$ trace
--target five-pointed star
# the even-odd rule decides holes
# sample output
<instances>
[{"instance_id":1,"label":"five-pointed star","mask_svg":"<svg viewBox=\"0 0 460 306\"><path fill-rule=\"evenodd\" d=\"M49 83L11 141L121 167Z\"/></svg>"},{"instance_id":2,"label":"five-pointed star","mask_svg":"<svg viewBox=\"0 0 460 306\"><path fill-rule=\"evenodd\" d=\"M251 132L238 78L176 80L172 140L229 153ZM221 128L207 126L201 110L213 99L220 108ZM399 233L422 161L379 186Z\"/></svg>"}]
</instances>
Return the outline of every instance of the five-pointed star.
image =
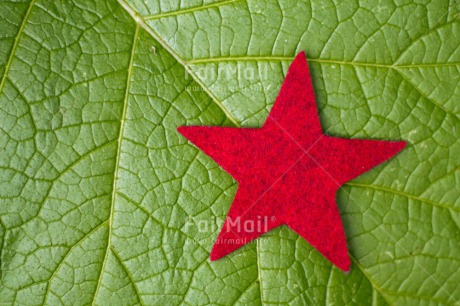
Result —
<instances>
[{"instance_id":1,"label":"five-pointed star","mask_svg":"<svg viewBox=\"0 0 460 306\"><path fill-rule=\"evenodd\" d=\"M279 94L265 124L260 128L203 127L195 126L179 127L178 131L212 158L238 182L238 190L223 227L211 252L211 260L219 259L268 231L280 225L285 224L298 233L335 265L348 272L350 264L344 231L335 199L336 192L342 184L356 177L393 156L405 146L405 142L349 139L336 138L323 134L317 112L313 90L305 55L302 51L295 59L290 67Z\"/></svg>"}]
</instances>

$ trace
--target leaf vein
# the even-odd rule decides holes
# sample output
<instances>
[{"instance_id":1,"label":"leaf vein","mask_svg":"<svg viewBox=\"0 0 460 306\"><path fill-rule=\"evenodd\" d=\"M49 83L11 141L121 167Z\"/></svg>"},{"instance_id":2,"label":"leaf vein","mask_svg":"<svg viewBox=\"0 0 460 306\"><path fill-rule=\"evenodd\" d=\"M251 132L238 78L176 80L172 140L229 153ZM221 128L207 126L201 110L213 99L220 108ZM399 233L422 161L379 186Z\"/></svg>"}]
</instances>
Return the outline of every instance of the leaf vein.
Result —
<instances>
[{"instance_id":1,"label":"leaf vein","mask_svg":"<svg viewBox=\"0 0 460 306\"><path fill-rule=\"evenodd\" d=\"M26 24L28 20L33 7L34 7L36 0L32 0L30 3L26 13L19 29L17 34L16 34L14 43L7 62L6 64L4 73L2 79L0 83L0 93L2 93L6 82L6 77L8 73L10 68L17 48L19 44L19 39L24 30Z\"/></svg>"},{"instance_id":2,"label":"leaf vein","mask_svg":"<svg viewBox=\"0 0 460 306\"><path fill-rule=\"evenodd\" d=\"M221 1L219 2L206 5L194 7L186 9L157 14L153 15L148 15L142 17L146 20L162 19L161 18L176 16L201 11L203 11L212 8L218 7L231 4L242 1L244 0L230 0L228 1Z\"/></svg>"},{"instance_id":3,"label":"leaf vein","mask_svg":"<svg viewBox=\"0 0 460 306\"><path fill-rule=\"evenodd\" d=\"M128 269L122 260L120 256L117 251L113 248L111 248L111 250L114 255L114 256L119 262L122 267L125 271L128 277L133 285L135 291L138 297L140 305L144 305L143 301L140 294L139 290L137 287L136 283L135 283L130 271Z\"/></svg>"},{"instance_id":4,"label":"leaf vein","mask_svg":"<svg viewBox=\"0 0 460 306\"><path fill-rule=\"evenodd\" d=\"M209 90L197 76L186 62L170 47L166 43L145 21L125 0L117 0L120 4L130 15L136 23L146 31L166 50L184 67L186 71L203 89L213 101L224 113L229 120L237 127L241 126L240 125L236 118L231 114L217 97Z\"/></svg>"},{"instance_id":5,"label":"leaf vein","mask_svg":"<svg viewBox=\"0 0 460 306\"><path fill-rule=\"evenodd\" d=\"M455 211L460 212L460 208L453 207L449 206L446 204L438 203L434 201L424 198L423 198L400 191L384 187L367 184L349 182L344 185L347 185L355 187L367 188L376 190L384 192L391 193L401 196L406 197L413 200L426 203L434 206Z\"/></svg>"},{"instance_id":6,"label":"leaf vein","mask_svg":"<svg viewBox=\"0 0 460 306\"><path fill-rule=\"evenodd\" d=\"M125 93L124 102L119 131L118 142L116 154L113 183L112 189L110 210L108 222L109 222L109 229L107 241L107 246L106 251L104 257L103 263L93 298L93 306L95 302L100 288L102 275L103 275L109 252L111 246L112 226L114 214L114 209L115 199L117 188L118 171L119 167L121 152L121 146L126 118L127 107L128 103L129 93L133 68L135 53L136 48L138 44L138 39L141 26L137 25L133 41L130 58L127 74L126 88Z\"/></svg>"}]
</instances>

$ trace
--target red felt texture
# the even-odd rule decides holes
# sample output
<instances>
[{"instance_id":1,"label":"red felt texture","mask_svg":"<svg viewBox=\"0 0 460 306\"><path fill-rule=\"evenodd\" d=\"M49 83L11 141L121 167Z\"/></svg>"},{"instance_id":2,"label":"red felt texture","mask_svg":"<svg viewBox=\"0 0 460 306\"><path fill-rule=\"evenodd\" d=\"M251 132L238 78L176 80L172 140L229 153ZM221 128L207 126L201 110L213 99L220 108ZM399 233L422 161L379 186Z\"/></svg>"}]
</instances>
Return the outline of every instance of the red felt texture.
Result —
<instances>
[{"instance_id":1,"label":"red felt texture","mask_svg":"<svg viewBox=\"0 0 460 306\"><path fill-rule=\"evenodd\" d=\"M213 159L238 182L238 189L221 231L211 252L211 260L218 260L266 232L284 223L299 234L336 266L345 271L349 270L350 264L345 235L335 199L336 193L341 185L389 159L405 147L405 141L390 141L347 139L332 137L323 134L319 119L311 79L305 55L302 51L295 59L291 65L274 105L264 125L260 128L241 128L194 126L178 127L179 132Z\"/></svg>"}]
</instances>

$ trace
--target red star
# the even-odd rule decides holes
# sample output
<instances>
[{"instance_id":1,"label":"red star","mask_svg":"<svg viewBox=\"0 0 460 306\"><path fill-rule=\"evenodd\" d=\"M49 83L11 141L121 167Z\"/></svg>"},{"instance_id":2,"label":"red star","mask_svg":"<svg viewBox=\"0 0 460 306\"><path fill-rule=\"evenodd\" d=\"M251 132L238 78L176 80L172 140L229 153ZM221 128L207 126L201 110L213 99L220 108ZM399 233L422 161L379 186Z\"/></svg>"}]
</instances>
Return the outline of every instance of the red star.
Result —
<instances>
[{"instance_id":1,"label":"red star","mask_svg":"<svg viewBox=\"0 0 460 306\"><path fill-rule=\"evenodd\" d=\"M405 142L350 139L344 139L323 135L317 112L308 66L303 51L295 59L290 67L279 94L267 120L261 128L202 127L195 126L179 127L179 132L216 161L226 171L231 174L238 183L238 190L223 227L211 252L211 260L217 260L279 225L286 224L305 239L335 265L344 271L348 271L350 264L343 227L335 200L336 193L341 185L389 159L405 147Z\"/></svg>"}]
</instances>

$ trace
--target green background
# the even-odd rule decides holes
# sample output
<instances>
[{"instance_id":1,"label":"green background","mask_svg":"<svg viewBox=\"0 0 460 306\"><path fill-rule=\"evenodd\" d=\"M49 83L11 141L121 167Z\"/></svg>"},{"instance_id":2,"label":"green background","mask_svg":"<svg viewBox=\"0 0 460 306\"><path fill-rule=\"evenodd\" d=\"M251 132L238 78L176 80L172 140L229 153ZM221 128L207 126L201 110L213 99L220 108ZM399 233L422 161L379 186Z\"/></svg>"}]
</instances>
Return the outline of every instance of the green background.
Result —
<instances>
[{"instance_id":1,"label":"green background","mask_svg":"<svg viewBox=\"0 0 460 306\"><path fill-rule=\"evenodd\" d=\"M457 0L307 1L169 1L115 0L104 1L0 0L0 214L1 304L92 304L105 305L238 304L423 305L454 304L460 300L460 140L460 5ZM218 231L201 231L187 222L217 222L225 218L238 184L215 163L175 132L179 125L260 126L268 114L289 65L296 53L306 50L323 128L330 135L353 138L404 139L409 145L400 155L343 186L337 197L352 259L351 273L343 274L289 228L281 227L219 261L210 263L208 255ZM244 71L252 71L253 77L244 77ZM234 71L228 74L211 72Z\"/></svg>"}]
</instances>

